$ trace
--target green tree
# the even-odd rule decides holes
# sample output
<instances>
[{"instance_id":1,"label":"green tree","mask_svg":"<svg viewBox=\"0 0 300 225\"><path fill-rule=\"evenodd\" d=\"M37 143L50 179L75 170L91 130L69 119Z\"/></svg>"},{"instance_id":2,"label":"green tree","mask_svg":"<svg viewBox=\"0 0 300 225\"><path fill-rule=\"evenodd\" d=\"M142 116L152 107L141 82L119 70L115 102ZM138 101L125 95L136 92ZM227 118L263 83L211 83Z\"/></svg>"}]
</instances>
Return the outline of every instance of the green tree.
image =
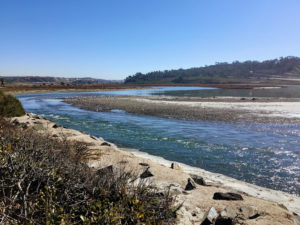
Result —
<instances>
[{"instance_id":1,"label":"green tree","mask_svg":"<svg viewBox=\"0 0 300 225\"><path fill-rule=\"evenodd\" d=\"M4 78L0 78L1 86L4 87L5 86L4 82Z\"/></svg>"}]
</instances>

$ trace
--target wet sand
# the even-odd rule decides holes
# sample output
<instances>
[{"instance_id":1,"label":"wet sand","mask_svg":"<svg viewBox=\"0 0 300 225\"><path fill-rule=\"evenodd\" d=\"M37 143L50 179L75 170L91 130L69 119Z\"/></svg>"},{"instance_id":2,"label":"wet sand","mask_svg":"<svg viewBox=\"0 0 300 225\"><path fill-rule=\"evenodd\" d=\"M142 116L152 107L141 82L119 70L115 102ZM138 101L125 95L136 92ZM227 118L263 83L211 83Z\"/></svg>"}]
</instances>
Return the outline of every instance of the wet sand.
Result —
<instances>
[{"instance_id":1,"label":"wet sand","mask_svg":"<svg viewBox=\"0 0 300 225\"><path fill-rule=\"evenodd\" d=\"M84 97L66 98L64 101L78 107L89 110L98 111L109 111L115 109L123 110L130 113L164 117L170 117L179 119L216 121L231 122L264 123L283 123L300 124L300 99L292 98L240 98L230 97L208 98L163 97L142 97L114 96L104 97L86 96Z\"/></svg>"}]
</instances>

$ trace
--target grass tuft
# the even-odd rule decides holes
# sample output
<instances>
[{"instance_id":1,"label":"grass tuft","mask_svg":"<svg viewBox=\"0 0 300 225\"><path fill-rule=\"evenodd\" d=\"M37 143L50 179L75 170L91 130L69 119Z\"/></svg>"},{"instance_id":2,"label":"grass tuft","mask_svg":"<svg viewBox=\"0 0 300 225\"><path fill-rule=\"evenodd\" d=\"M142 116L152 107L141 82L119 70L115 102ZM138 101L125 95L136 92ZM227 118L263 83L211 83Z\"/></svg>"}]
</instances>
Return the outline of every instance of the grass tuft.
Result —
<instances>
[{"instance_id":1,"label":"grass tuft","mask_svg":"<svg viewBox=\"0 0 300 225\"><path fill-rule=\"evenodd\" d=\"M3 92L0 89L0 113L1 117L14 117L21 116L25 114L25 111L21 103L18 99L11 95L8 95Z\"/></svg>"}]
</instances>

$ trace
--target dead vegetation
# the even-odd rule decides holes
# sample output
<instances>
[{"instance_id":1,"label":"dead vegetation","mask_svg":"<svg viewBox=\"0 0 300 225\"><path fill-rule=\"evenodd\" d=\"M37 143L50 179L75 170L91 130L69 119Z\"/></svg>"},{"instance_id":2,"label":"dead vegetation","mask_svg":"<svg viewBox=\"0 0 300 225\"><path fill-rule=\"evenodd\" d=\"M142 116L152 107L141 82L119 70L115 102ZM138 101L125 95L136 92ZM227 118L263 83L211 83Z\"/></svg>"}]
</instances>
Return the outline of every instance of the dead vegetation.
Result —
<instances>
[{"instance_id":1,"label":"dead vegetation","mask_svg":"<svg viewBox=\"0 0 300 225\"><path fill-rule=\"evenodd\" d=\"M172 199L168 193L159 193L155 187L140 183L136 186L135 177L131 174L121 170L107 174L100 173L88 167L85 163L89 156L88 148L86 144L78 142L62 141L52 139L42 135L31 129L21 130L3 119L0 122L0 224L7 224L172 224L176 214Z\"/></svg>"}]
</instances>

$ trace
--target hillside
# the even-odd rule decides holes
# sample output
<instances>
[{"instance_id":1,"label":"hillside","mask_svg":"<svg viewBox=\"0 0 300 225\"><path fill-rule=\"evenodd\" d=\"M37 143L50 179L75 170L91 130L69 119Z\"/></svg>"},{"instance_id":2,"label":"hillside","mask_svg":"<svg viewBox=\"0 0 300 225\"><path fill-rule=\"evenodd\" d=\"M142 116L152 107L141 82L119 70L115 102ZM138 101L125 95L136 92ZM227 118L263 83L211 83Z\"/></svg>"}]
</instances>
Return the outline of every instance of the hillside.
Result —
<instances>
[{"instance_id":1,"label":"hillside","mask_svg":"<svg viewBox=\"0 0 300 225\"><path fill-rule=\"evenodd\" d=\"M280 81L289 81L296 80L300 81L300 58L298 57L289 56L284 58L262 61L263 62L255 61L248 61L242 62L236 61L232 63L217 63L214 65L184 69L157 71L146 73L147 74L138 73L125 79L125 83L130 84L147 84L154 83L168 84L175 83L179 84L205 83L211 84L212 83L264 83L262 82L276 83Z\"/></svg>"},{"instance_id":2,"label":"hillside","mask_svg":"<svg viewBox=\"0 0 300 225\"><path fill-rule=\"evenodd\" d=\"M74 78L54 77L50 76L46 77L40 76L0 76L0 78L4 78L5 83L14 84L12 83L25 84L37 84L41 83L50 84L60 84L60 83L76 85L91 84L96 84L117 83L121 83L122 81L111 80L97 79L88 77L84 78Z\"/></svg>"}]
</instances>

